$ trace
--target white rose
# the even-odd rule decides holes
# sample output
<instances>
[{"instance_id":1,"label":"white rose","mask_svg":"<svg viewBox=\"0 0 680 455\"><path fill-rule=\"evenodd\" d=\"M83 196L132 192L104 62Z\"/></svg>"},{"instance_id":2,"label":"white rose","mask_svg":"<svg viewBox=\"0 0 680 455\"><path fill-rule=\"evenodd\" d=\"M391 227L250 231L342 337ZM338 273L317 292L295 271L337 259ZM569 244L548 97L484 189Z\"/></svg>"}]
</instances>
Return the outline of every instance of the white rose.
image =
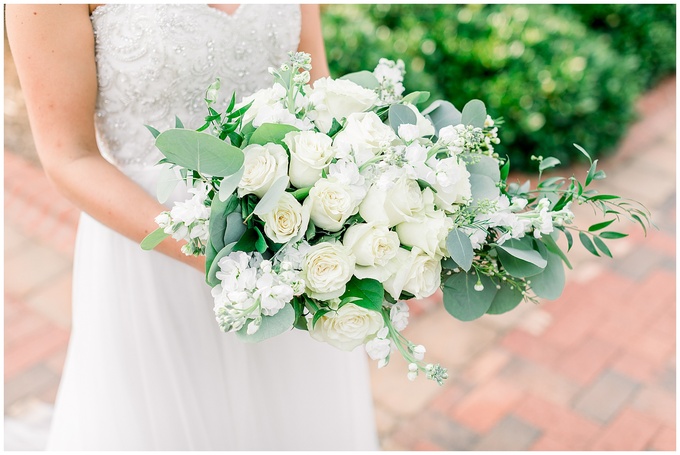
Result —
<instances>
[{"instance_id":1,"label":"white rose","mask_svg":"<svg viewBox=\"0 0 680 455\"><path fill-rule=\"evenodd\" d=\"M345 292L347 282L352 278L355 268L355 258L347 248L340 242L322 242L311 247L308 251L302 266L301 277L305 282L308 296L321 300L326 300L339 297Z\"/></svg>"},{"instance_id":2,"label":"white rose","mask_svg":"<svg viewBox=\"0 0 680 455\"><path fill-rule=\"evenodd\" d=\"M288 147L291 156L289 173L291 184L298 188L304 188L312 186L315 182L321 178L323 169L327 167L334 156L334 151L332 147L332 139L325 134L308 131L287 133L283 141Z\"/></svg>"},{"instance_id":3,"label":"white rose","mask_svg":"<svg viewBox=\"0 0 680 455\"><path fill-rule=\"evenodd\" d=\"M264 145L252 144L248 146L243 150L244 154L244 173L238 187L238 196L242 197L247 194L254 194L261 198L278 178L287 175L288 167L288 158L283 146L276 144L269 143Z\"/></svg>"},{"instance_id":4,"label":"white rose","mask_svg":"<svg viewBox=\"0 0 680 455\"><path fill-rule=\"evenodd\" d=\"M418 247L413 247L410 252L404 249L399 249L397 254L388 267L393 270L393 274L384 284L384 288L394 299L398 299L403 290L413 295L417 299L429 297L439 288L441 280L441 263L439 259L432 258L426 254Z\"/></svg>"},{"instance_id":5,"label":"white rose","mask_svg":"<svg viewBox=\"0 0 680 455\"><path fill-rule=\"evenodd\" d=\"M417 182L405 175L403 175L390 185L383 186L375 184L370 187L365 198L360 204L359 212L364 220L368 222L374 222L380 224L386 224L391 227L403 222L413 219L414 215L422 210L423 206L423 199L421 190Z\"/></svg>"},{"instance_id":6,"label":"white rose","mask_svg":"<svg viewBox=\"0 0 680 455\"><path fill-rule=\"evenodd\" d=\"M372 107L376 102L378 97L375 91L364 88L348 80L339 79L335 80L328 78L320 78L314 82L313 87L309 95L311 101L315 106L315 113L316 117L314 122L319 130L324 133L328 132L332 126L333 119L339 121L344 118L353 113L362 112Z\"/></svg>"},{"instance_id":7,"label":"white rose","mask_svg":"<svg viewBox=\"0 0 680 455\"><path fill-rule=\"evenodd\" d=\"M334 179L319 179L311 189L308 196L304 201L304 205L309 207L311 219L316 226L331 232L335 232L340 230L347 219L351 216L357 213L358 205L358 201L352 188Z\"/></svg>"},{"instance_id":8,"label":"white rose","mask_svg":"<svg viewBox=\"0 0 680 455\"><path fill-rule=\"evenodd\" d=\"M348 302L336 311L331 311L320 317L314 326L310 323L309 332L312 337L319 341L326 342L339 349L346 351L350 351L363 344L377 333L383 327L384 323L382 316L379 312L369 310Z\"/></svg>"},{"instance_id":9,"label":"white rose","mask_svg":"<svg viewBox=\"0 0 680 455\"><path fill-rule=\"evenodd\" d=\"M309 216L308 211L304 211L302 206L291 193L284 192L274 208L269 212L259 217L265 222L264 230L267 236L276 243L284 244L293 238L299 233L300 229L305 229L308 224Z\"/></svg>"},{"instance_id":10,"label":"white rose","mask_svg":"<svg viewBox=\"0 0 680 455\"><path fill-rule=\"evenodd\" d=\"M382 150L387 148L397 137L391 127L384 124L374 112L368 112L364 113L355 113L348 116L345 126L334 138L334 144L338 151L340 156L353 156L357 165L360 166L377 155Z\"/></svg>"},{"instance_id":11,"label":"white rose","mask_svg":"<svg viewBox=\"0 0 680 455\"><path fill-rule=\"evenodd\" d=\"M397 253L400 244L398 234L392 231L385 225L376 225L372 223L366 224L357 224L348 228L343 237L343 244L352 251L356 258L356 267L355 274L359 279L371 278L383 281L388 278L390 273L385 267L389 262Z\"/></svg>"},{"instance_id":12,"label":"white rose","mask_svg":"<svg viewBox=\"0 0 680 455\"><path fill-rule=\"evenodd\" d=\"M440 160L432 159L427 163L435 171L435 178L432 186L437 190L435 196L436 202L439 207L450 212L455 212L457 208L453 204L465 204L472 196L471 191L470 174L466 167L465 163L454 156Z\"/></svg>"},{"instance_id":13,"label":"white rose","mask_svg":"<svg viewBox=\"0 0 680 455\"><path fill-rule=\"evenodd\" d=\"M428 255L433 258L438 257L449 256L446 246L446 239L454 224L452 219L446 216L445 212L437 210L430 214L397 225L395 229L400 241L403 245L420 248Z\"/></svg>"}]
</instances>

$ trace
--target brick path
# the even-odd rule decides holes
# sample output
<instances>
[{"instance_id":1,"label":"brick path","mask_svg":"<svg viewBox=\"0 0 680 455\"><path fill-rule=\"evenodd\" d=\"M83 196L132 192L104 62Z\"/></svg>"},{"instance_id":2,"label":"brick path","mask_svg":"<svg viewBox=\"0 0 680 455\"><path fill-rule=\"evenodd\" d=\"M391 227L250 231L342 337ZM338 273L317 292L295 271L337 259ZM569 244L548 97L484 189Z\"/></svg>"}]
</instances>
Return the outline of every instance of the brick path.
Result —
<instances>
[{"instance_id":1,"label":"brick path","mask_svg":"<svg viewBox=\"0 0 680 455\"><path fill-rule=\"evenodd\" d=\"M405 334L428 348L428 358L449 368L451 378L443 388L421 378L413 383L407 381L403 362L395 359L390 367L377 371L372 363L372 380L378 425L384 450L675 450L675 214L675 78L666 81L639 102L641 120L633 126L615 156L600 161L609 176L597 189L616 192L638 199L651 209L659 230L652 230L647 238L631 224L620 225L631 236L609 243L616 260L593 258L577 245L571 258L576 270L568 272L568 285L561 299L536 306L524 303L516 310L503 316L487 316L470 323L460 323L447 315L436 298L412 304L412 321ZM38 168L25 159L5 151L5 415L25 419L32 402L53 403L64 358L69 331L72 251L78 212L54 191ZM580 210L581 225L588 226L590 213Z\"/></svg>"}]
</instances>

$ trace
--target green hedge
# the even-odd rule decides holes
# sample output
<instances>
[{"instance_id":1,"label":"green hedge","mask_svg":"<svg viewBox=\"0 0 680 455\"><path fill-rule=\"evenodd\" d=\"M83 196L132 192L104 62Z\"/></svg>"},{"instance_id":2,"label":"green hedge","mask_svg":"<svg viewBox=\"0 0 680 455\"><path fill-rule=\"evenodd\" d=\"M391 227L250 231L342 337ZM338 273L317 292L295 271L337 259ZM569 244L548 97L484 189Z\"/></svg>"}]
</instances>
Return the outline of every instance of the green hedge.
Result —
<instances>
[{"instance_id":1,"label":"green hedge","mask_svg":"<svg viewBox=\"0 0 680 455\"><path fill-rule=\"evenodd\" d=\"M675 72L676 64L676 5L670 4L651 4L647 5L625 4L572 4L568 5L558 5L558 8L573 11L579 16L580 20L590 28L604 34L610 41L612 46L620 53L626 55L636 55L639 61L639 70L636 75L641 78L643 85L648 88L652 86L662 78Z\"/></svg>"},{"instance_id":2,"label":"green hedge","mask_svg":"<svg viewBox=\"0 0 680 455\"><path fill-rule=\"evenodd\" d=\"M529 158L532 154L554 155L567 164L582 157L570 144L579 143L595 156L611 151L634 116L633 104L643 88L644 80L638 76L641 59L633 54L621 54L612 47L610 36L589 29L581 20L583 16L569 9L545 5L328 5L324 12L324 31L332 75L372 68L381 57L404 60L407 65L406 90L429 90L435 98L448 99L460 108L469 99L478 98L484 101L492 117L504 117L499 153L509 155L514 167L528 169L535 165Z\"/></svg>"}]
</instances>

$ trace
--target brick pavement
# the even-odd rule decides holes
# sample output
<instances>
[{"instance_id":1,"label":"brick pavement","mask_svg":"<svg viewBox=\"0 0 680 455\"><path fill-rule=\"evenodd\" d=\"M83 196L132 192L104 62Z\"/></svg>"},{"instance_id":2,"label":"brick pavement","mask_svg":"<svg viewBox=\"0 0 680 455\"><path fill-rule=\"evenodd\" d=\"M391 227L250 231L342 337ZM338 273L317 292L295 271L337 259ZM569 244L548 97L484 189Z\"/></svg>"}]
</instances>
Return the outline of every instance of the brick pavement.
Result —
<instances>
[{"instance_id":1,"label":"brick pavement","mask_svg":"<svg viewBox=\"0 0 680 455\"><path fill-rule=\"evenodd\" d=\"M675 342L675 78L665 81L639 102L641 120L633 126L615 155L601 160L601 166L610 177L597 187L636 198L650 207L659 230L651 230L647 238L631 224L621 225L630 237L609 243L616 260L593 258L576 245L571 257L576 270L568 272L568 284L561 299L536 306L525 303L508 315L484 317L469 323L457 322L443 312L438 296L411 304L412 321L405 334L427 346L429 358L450 368L450 379L443 388L424 380L408 383L403 362L396 358L390 367L377 371L372 363L372 381L378 426L384 450L675 450L676 349ZM78 211L54 191L40 170L24 158L5 151L5 415L27 420L31 402L53 403L63 363L70 325L70 286L73 243ZM581 211L580 215L587 225L589 213Z\"/></svg>"}]
</instances>

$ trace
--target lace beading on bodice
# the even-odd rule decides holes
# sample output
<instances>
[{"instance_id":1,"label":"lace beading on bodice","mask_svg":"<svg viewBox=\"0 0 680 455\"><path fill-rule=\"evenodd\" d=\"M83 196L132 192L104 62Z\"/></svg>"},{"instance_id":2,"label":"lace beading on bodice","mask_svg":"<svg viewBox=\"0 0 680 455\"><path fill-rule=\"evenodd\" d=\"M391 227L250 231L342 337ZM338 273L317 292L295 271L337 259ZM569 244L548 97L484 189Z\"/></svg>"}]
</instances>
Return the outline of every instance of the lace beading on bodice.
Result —
<instances>
[{"instance_id":1,"label":"lace beading on bodice","mask_svg":"<svg viewBox=\"0 0 680 455\"><path fill-rule=\"evenodd\" d=\"M176 114L188 129L202 126L206 112L204 100L205 90L218 76L223 84L219 108L225 108L232 91L236 91L237 100L273 83L267 69L285 62L288 52L297 50L300 30L300 11L298 5L241 5L232 16L205 4L163 5L108 4L99 7L92 13L98 81L99 85L95 116L95 123L100 151L107 159L119 167L145 167L153 165L162 157L153 144L153 138L143 125L150 124L161 131L173 127Z\"/></svg>"}]
</instances>

